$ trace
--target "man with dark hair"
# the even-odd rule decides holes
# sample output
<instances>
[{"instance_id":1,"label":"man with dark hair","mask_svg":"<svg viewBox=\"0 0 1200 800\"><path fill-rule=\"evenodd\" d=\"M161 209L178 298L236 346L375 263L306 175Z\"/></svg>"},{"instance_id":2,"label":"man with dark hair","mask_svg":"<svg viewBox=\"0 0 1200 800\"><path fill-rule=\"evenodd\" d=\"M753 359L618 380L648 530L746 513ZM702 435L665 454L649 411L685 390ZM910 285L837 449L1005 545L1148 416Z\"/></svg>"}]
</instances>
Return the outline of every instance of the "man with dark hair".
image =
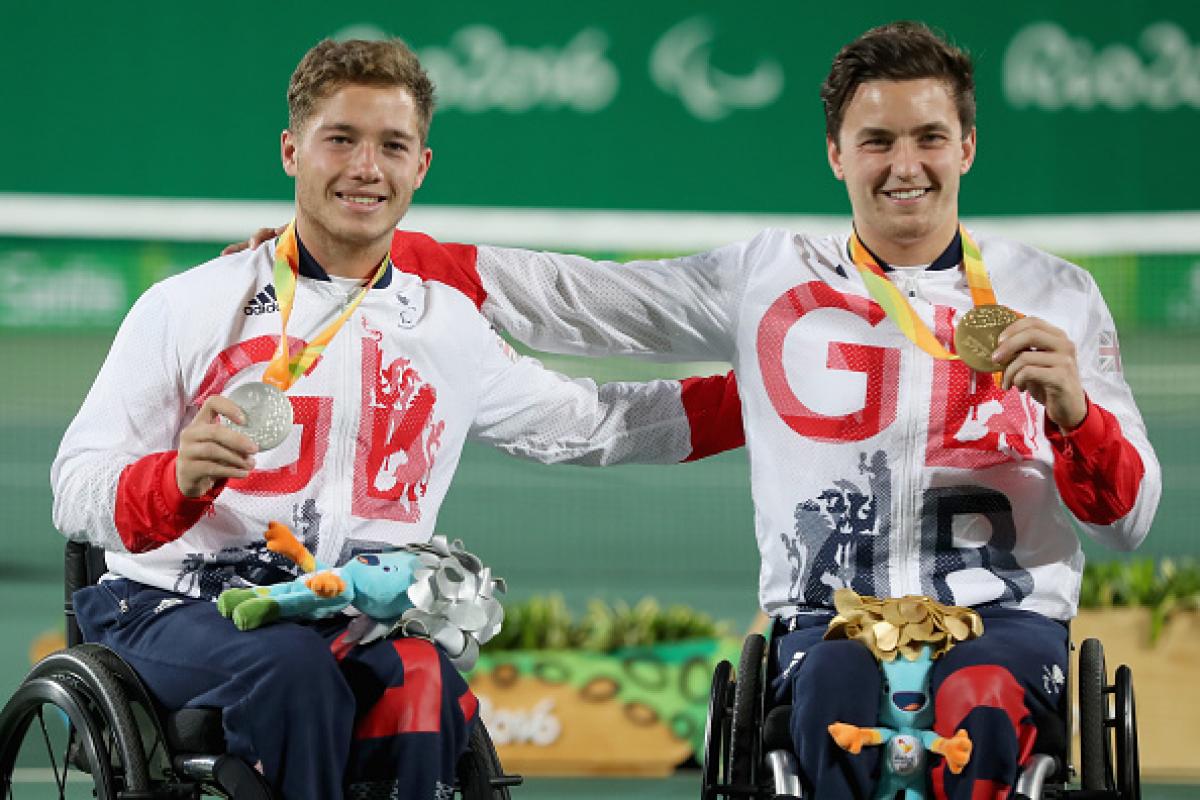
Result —
<instances>
[{"instance_id":1,"label":"man with dark hair","mask_svg":"<svg viewBox=\"0 0 1200 800\"><path fill-rule=\"evenodd\" d=\"M1072 264L1016 242L967 232L958 218L958 184L977 156L971 59L920 24L901 22L870 30L839 52L824 86L829 167L847 187L855 228L843 236L815 237L770 229L751 240L692 257L618 265L549 254L480 247L476 264L488 294L482 307L496 323L532 347L594 354L651 354L681 359L728 359L737 373L762 557L760 602L789 632L776 642L781 695L793 699L792 733L805 785L820 799L868 796L878 771L879 747L851 756L834 743L827 728L836 721L875 726L881 675L870 653L854 641L821 641L838 587L885 598L917 594L979 610L986 630L981 638L960 644L934 664L931 687L936 733L947 738L964 728L975 747L960 775L934 755L930 777L937 797L1004 797L1034 743L1033 717L1053 717L1066 701L1067 620L1075 613L1083 558L1073 523L1106 546L1131 551L1149 531L1161 490L1160 470L1116 357L1116 327L1092 277ZM742 424L732 412L713 425ZM724 399L733 404L732 379Z\"/></svg>"},{"instance_id":2,"label":"man with dark hair","mask_svg":"<svg viewBox=\"0 0 1200 800\"><path fill-rule=\"evenodd\" d=\"M476 264L488 294L482 310L519 340L541 349L731 360L737 376L762 558L759 601L790 630L777 643L782 695L793 698L792 732L804 783L821 799L867 796L878 772L879 747L851 756L834 744L827 727L835 721L874 726L880 679L873 657L856 642L822 640L838 587L883 597L919 594L981 612L985 635L957 646L934 664L931 690L939 736L965 729L974 743L973 756L959 775L933 755L930 780L938 797L1004 797L1034 742L1033 717L1053 717L1064 702L1068 619L1075 613L1083 558L1073 523L1106 546L1131 551L1149 531L1161 490L1160 470L1118 361L1115 325L1092 277L1072 264L1016 242L968 232L958 220L958 189L976 156L972 67L969 57L918 23L896 23L869 31L839 52L824 86L828 163L847 188L855 227L842 236L815 237L778 230L695 257L617 265L564 256L479 247ZM716 426L742 423L731 413Z\"/></svg>"},{"instance_id":3,"label":"man with dark hair","mask_svg":"<svg viewBox=\"0 0 1200 800\"><path fill-rule=\"evenodd\" d=\"M919 23L901 22L869 30L839 52L823 88L829 167L846 185L855 225L843 235L815 237L772 228L745 242L684 258L616 264L573 256L480 246L459 263L481 279L483 313L519 340L546 351L731 361L738 380L705 387L718 413L697 419L698 434L727 448L746 436L761 557L760 603L789 632L776 641L781 695L793 699L791 729L804 784L820 799L869 796L878 770L878 747L851 757L832 741L828 728L835 720L869 728L876 723L880 673L870 653L854 641L822 641L839 587L884 598L915 594L979 610L984 636L961 643L934 664L931 687L936 732L945 738L966 729L975 748L963 772L953 775L938 755L931 759L931 783L937 797L1006 797L1034 741L1033 718L1054 715L1066 703L1067 621L1076 612L1083 559L1075 525L1101 544L1123 551L1135 549L1149 531L1161 492L1161 472L1120 366L1115 325L1094 280L1079 267L1023 244L966 230L958 219L958 190L977 153L970 57Z\"/></svg>"},{"instance_id":4,"label":"man with dark hair","mask_svg":"<svg viewBox=\"0 0 1200 800\"><path fill-rule=\"evenodd\" d=\"M452 796L456 760L465 750L478 705L456 668L478 653L452 619L422 618L438 646L421 638L369 639L342 614L310 625L286 621L243 633L210 602L225 589L290 581L300 567L267 547L262 535L271 520L288 521L317 559L339 567L355 556L429 541L466 438L487 442L518 456L549 463L675 462L702 454L691 446L690 418L703 414L704 381L605 384L566 379L517 354L493 332L478 310L483 294L476 275L460 268L474 248L441 245L425 236L395 230L431 166L427 142L433 88L411 51L400 42L324 42L310 50L295 71L288 92L290 121L280 140L283 167L295 180L296 217L275 243L199 266L152 286L131 309L52 466L55 524L66 536L104 548L109 572L99 585L76 593L74 609L86 639L107 645L131 664L165 708L220 707L228 751L260 766L270 784L288 798L389 797L438 800Z\"/></svg>"}]
</instances>

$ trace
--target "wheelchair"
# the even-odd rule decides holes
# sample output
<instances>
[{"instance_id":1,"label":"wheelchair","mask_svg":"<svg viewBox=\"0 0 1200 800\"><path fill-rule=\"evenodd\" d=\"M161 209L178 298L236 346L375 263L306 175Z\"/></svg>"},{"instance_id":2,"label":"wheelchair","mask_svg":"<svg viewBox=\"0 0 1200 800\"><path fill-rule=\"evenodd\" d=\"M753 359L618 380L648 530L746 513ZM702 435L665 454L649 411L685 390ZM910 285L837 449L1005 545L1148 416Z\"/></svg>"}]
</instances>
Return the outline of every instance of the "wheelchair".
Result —
<instances>
[{"instance_id":1,"label":"wheelchair","mask_svg":"<svg viewBox=\"0 0 1200 800\"><path fill-rule=\"evenodd\" d=\"M84 643L74 616L72 597L75 590L95 583L105 570L102 550L72 541L66 546L66 594L67 648L51 654L35 665L0 713L0 800L29 796L47 797L42 787L23 789L27 776L53 780L55 797L94 797L100 800L182 800L214 795L240 800L271 800L276 796L256 769L226 752L220 708L187 708L167 714L155 701L135 672L113 652L97 644ZM464 800L510 800L509 788L521 784L521 776L505 774L485 726L478 720L472 730L468 750L458 763L455 796Z\"/></svg>"},{"instance_id":2,"label":"wheelchair","mask_svg":"<svg viewBox=\"0 0 1200 800\"><path fill-rule=\"evenodd\" d=\"M1034 751L1018 777L1013 800L1140 800L1140 776L1134 695L1130 668L1124 664L1116 670L1113 683L1108 682L1102 645L1097 639L1086 639L1079 648L1077 661L1080 750L1079 788L1068 788L1075 771L1069 760L1071 722L1069 678L1057 716L1034 720L1038 731ZM765 636L755 633L745 639L736 673L729 661L722 661L714 668L704 740L702 800L800 800L805 797L790 734L791 705L771 705L766 695L775 669ZM772 639L786 632L780 622L775 621Z\"/></svg>"}]
</instances>

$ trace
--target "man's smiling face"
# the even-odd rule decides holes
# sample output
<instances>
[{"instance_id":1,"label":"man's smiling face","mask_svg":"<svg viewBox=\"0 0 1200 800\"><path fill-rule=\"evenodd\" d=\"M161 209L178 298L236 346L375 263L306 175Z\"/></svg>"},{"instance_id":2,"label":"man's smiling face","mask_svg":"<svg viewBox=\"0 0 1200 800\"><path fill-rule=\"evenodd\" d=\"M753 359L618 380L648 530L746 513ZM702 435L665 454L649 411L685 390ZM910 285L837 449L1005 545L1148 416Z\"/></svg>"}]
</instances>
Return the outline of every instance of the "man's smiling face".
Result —
<instances>
[{"instance_id":1,"label":"man's smiling face","mask_svg":"<svg viewBox=\"0 0 1200 800\"><path fill-rule=\"evenodd\" d=\"M975 130L964 135L951 91L945 82L934 78L897 81L869 81L859 85L844 114L837 141L827 140L828 158L835 175L846 183L857 231L865 244L885 260L899 265L929 263L950 243L958 222L958 196L960 177L969 169L975 154Z\"/></svg>"},{"instance_id":2,"label":"man's smiling face","mask_svg":"<svg viewBox=\"0 0 1200 800\"><path fill-rule=\"evenodd\" d=\"M348 84L318 102L299 132L285 131L282 140L282 155L285 171L296 178L297 225L307 239L332 243L339 249L386 248L395 227L408 209L415 191L422 184L432 157L420 138L417 109L408 91L402 88Z\"/></svg>"}]
</instances>

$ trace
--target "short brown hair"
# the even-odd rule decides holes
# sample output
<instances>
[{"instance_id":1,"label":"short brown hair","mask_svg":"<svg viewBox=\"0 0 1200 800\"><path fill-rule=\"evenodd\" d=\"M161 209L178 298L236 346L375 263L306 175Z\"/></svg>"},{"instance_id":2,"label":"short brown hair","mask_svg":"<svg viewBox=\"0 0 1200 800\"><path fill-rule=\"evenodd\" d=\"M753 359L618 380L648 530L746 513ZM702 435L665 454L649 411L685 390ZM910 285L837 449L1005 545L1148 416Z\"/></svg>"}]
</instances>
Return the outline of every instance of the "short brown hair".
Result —
<instances>
[{"instance_id":1,"label":"short brown hair","mask_svg":"<svg viewBox=\"0 0 1200 800\"><path fill-rule=\"evenodd\" d=\"M317 102L327 98L346 85L397 87L407 90L416 105L420 138L423 145L427 140L434 104L434 86L415 54L404 42L398 39L379 41L354 40L336 41L327 39L321 41L306 53L291 76L287 94L289 113L289 129L296 135L312 113Z\"/></svg>"},{"instance_id":2,"label":"short brown hair","mask_svg":"<svg viewBox=\"0 0 1200 800\"><path fill-rule=\"evenodd\" d=\"M943 80L950 90L956 105L964 136L975 126L975 91L972 60L965 51L951 44L921 22L899 21L871 29L844 47L836 56L820 93L824 106L827 136L837 144L846 107L862 83L875 80L899 81L932 78Z\"/></svg>"}]
</instances>

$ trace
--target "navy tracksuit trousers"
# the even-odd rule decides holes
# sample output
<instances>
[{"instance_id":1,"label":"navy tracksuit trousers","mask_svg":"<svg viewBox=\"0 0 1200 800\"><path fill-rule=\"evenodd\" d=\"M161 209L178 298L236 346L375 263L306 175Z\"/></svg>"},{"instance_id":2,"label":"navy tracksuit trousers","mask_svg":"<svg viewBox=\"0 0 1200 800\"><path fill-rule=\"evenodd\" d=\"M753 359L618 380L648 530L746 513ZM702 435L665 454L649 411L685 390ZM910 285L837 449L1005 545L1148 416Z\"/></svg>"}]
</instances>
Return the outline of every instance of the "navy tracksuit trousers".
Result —
<instances>
[{"instance_id":1,"label":"navy tracksuit trousers","mask_svg":"<svg viewBox=\"0 0 1200 800\"><path fill-rule=\"evenodd\" d=\"M930 754L929 784L933 797L954 800L982 800L1007 797L1022 762L1032 751L1036 734L1033 720L1059 717L1064 698L1068 648L1067 628L1061 623L1031 612L999 608L980 609L985 633L978 639L958 644L933 664L930 692L935 708L934 730L945 738L964 728L973 742L972 754L963 772L953 776L938 755ZM837 747L827 729L835 720L869 728L877 724L882 672L869 650L859 642L848 640L823 641L822 637L832 615L823 613L796 617L791 631L775 640L775 653L781 674L774 685L778 701L792 701L791 733L807 790L821 800L871 797L879 775L879 747L866 747L856 756Z\"/></svg>"},{"instance_id":2,"label":"navy tracksuit trousers","mask_svg":"<svg viewBox=\"0 0 1200 800\"><path fill-rule=\"evenodd\" d=\"M478 705L463 679L439 649L420 639L384 640L350 648L339 646L344 616L309 625L282 622L244 633L219 614L214 603L118 579L81 590L74 595L77 617L86 640L106 645L126 659L165 708L221 707L228 751L260 766L266 778L286 800L385 797L426 800L449 797L458 758L465 752Z\"/></svg>"}]
</instances>

